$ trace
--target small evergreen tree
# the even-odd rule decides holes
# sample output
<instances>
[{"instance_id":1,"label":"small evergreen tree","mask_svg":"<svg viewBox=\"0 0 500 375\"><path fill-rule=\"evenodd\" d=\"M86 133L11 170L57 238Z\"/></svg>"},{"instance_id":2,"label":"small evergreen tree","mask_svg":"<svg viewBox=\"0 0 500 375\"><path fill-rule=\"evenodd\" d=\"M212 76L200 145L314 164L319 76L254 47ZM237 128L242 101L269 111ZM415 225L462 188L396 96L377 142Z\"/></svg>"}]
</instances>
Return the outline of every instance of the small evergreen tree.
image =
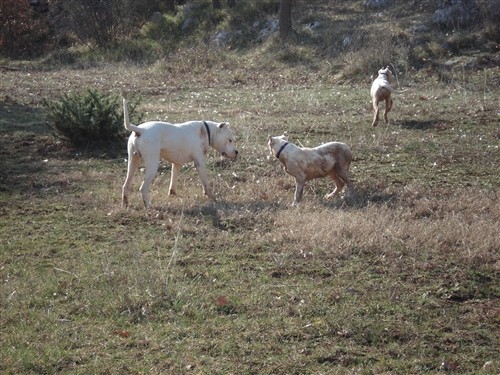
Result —
<instances>
[{"instance_id":1,"label":"small evergreen tree","mask_svg":"<svg viewBox=\"0 0 500 375\"><path fill-rule=\"evenodd\" d=\"M115 95L105 95L93 89L89 89L83 94L74 93L64 95L57 100L44 102L47 111L46 116L49 124L55 131L57 135L68 140L75 146L86 146L90 144L101 145L104 143L116 142L125 138L127 134L123 124L123 113L120 98ZM139 99L133 99L129 105L129 113L134 122L140 122L142 115L135 115L135 109L139 103Z\"/></svg>"}]
</instances>

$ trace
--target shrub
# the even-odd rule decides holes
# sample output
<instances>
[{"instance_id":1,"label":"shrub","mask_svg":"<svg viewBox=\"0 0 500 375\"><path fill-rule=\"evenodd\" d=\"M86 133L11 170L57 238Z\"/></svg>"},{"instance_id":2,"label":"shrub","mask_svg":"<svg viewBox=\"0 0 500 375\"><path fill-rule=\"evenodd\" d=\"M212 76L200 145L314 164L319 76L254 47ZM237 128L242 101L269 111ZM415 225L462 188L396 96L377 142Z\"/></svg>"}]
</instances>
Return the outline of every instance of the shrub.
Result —
<instances>
[{"instance_id":1,"label":"shrub","mask_svg":"<svg viewBox=\"0 0 500 375\"><path fill-rule=\"evenodd\" d=\"M140 30L141 35L145 38L160 43L167 52L170 49L175 49L178 42L181 36L181 26L182 20L181 13L174 15L167 14L162 16L161 20L158 22L148 22Z\"/></svg>"},{"instance_id":2,"label":"shrub","mask_svg":"<svg viewBox=\"0 0 500 375\"><path fill-rule=\"evenodd\" d=\"M115 95L106 95L90 88L83 94L74 93L65 95L53 101L44 101L47 111L47 119L49 124L55 131L57 136L63 137L68 140L75 146L101 145L113 143L123 140L126 135L126 131L123 125L123 115L120 98ZM133 99L129 104L128 109L133 122L141 122L142 114L135 114L135 109L139 103L139 99Z\"/></svg>"}]
</instances>

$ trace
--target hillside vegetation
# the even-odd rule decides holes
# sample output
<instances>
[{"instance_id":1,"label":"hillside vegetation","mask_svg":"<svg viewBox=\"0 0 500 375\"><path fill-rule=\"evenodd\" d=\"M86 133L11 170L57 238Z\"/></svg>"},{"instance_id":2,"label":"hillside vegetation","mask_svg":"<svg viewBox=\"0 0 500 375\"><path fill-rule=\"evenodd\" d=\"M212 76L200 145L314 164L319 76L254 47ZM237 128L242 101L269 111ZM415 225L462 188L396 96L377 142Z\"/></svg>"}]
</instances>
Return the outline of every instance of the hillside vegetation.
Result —
<instances>
[{"instance_id":1,"label":"hillside vegetation","mask_svg":"<svg viewBox=\"0 0 500 375\"><path fill-rule=\"evenodd\" d=\"M440 29L430 23L434 1L401 1L382 11L367 10L361 1L296 1L294 9L295 35L285 42L274 35L257 43L251 27L256 20L276 16L274 8L256 11L249 20L234 18L227 8L213 13L217 22L202 25L187 36L176 36L177 48L171 49L166 37L151 38L151 24L144 25L111 48L77 44L28 59L3 58L0 69L0 335L0 373L13 374L436 374L442 371L461 374L498 374L500 370L499 295L500 203L498 198L500 154L500 78L494 25L487 22L454 29ZM163 162L150 192L154 207L144 210L138 189L143 172L136 176L128 210L121 207L121 189L126 173L126 139L119 148L88 144L77 148L55 136L47 121L44 101L89 90L129 97L141 96L144 120L160 119L175 122L197 119L230 122L241 156L233 163L211 151L207 158L210 182L218 200L210 203L204 195L193 165L183 166L176 197L167 196L171 165ZM310 147L334 140L349 144L355 157L350 169L356 192L327 201L322 198L334 185L328 178L308 182L300 207L292 207L294 181L268 153L267 138L288 131L291 142ZM370 76L389 63L397 72L402 94L395 94L389 123L371 127ZM209 40L221 30L233 32L245 31L233 44L215 46ZM323 24L317 31L303 28L316 20ZM180 15L166 15L174 25Z\"/></svg>"}]
</instances>

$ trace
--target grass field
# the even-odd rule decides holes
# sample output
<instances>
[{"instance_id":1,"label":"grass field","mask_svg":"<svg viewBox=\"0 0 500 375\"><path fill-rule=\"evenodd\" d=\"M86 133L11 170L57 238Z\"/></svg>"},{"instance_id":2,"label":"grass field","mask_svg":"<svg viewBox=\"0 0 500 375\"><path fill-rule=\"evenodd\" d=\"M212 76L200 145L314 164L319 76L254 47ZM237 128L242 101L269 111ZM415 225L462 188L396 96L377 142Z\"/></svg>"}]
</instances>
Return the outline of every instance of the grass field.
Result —
<instances>
[{"instance_id":1,"label":"grass field","mask_svg":"<svg viewBox=\"0 0 500 375\"><path fill-rule=\"evenodd\" d=\"M114 50L96 58L97 51L62 51L33 62L0 61L0 374L432 374L444 371L465 374L500 374L500 329L500 201L500 80L497 43L484 43L486 31L411 32L431 17L436 5L431 1L396 2L388 11L368 12L360 1L296 2L296 24L306 24L322 14L322 35L301 30L290 44L276 39L238 50L183 47L157 63L112 63ZM193 165L183 167L176 197L167 197L171 166L163 163L150 191L154 208L144 209L139 193L140 175L136 177L128 211L121 207L121 189L126 173L126 145L118 149L74 149L54 136L45 119L43 101L89 88L129 97L142 94L145 120L159 119L175 122L197 119L231 122L241 156L231 163L212 151L208 156L209 178L218 199L214 204L205 198ZM334 188L327 178L307 183L301 207L292 207L294 181L269 154L266 144L269 135L279 135L287 130L292 142L310 147L333 140L350 144L354 157L351 170L355 193L326 202L322 197ZM369 93L371 69L385 63L388 55L398 67L403 94L395 95L389 123L373 128ZM465 45L475 48L452 58L445 45L458 51ZM342 39L352 35L353 46L342 50ZM415 61L428 68L413 69Z\"/></svg>"},{"instance_id":2,"label":"grass field","mask_svg":"<svg viewBox=\"0 0 500 375\"><path fill-rule=\"evenodd\" d=\"M396 96L390 124L372 128L368 86L361 84L331 85L316 76L290 71L288 79L267 77L234 81L243 72L211 72L191 77L170 77L160 70L118 65L85 70L11 71L2 72L0 187L1 354L0 373L318 374L437 373L441 367L460 373L499 373L499 288L500 206L498 198L500 154L498 85L484 83L498 78L498 71L480 72L469 81L459 80L452 84L408 78L409 92ZM219 200L213 204L204 197L193 166L183 168L177 198L166 197L170 165L163 165L151 191L154 208L146 211L136 189L131 197L131 209L121 209L120 194L126 170L126 149L119 153L73 150L51 136L40 105L43 98L52 98L76 87L96 87L107 92L142 93L146 118L170 120L209 119L230 121L237 136L241 159L228 163L213 152L208 157L210 179ZM334 139L352 146L354 158L351 173L357 189L352 197L323 201L322 196L333 188L326 178L308 183L301 207L292 207L294 182L275 161L267 160L266 136L280 134L287 129L293 142L311 146Z\"/></svg>"}]
</instances>

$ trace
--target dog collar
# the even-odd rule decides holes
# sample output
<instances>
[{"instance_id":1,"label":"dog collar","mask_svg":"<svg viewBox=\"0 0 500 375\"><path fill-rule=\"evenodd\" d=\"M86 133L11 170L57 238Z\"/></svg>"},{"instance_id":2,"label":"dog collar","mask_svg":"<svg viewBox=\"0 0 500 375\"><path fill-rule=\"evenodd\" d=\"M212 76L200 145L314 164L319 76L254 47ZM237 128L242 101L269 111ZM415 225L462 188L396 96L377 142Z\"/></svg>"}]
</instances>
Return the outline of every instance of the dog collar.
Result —
<instances>
[{"instance_id":1,"label":"dog collar","mask_svg":"<svg viewBox=\"0 0 500 375\"><path fill-rule=\"evenodd\" d=\"M203 121L204 124L207 132L209 144L210 147L211 141L210 132L209 127L206 121Z\"/></svg>"},{"instance_id":2,"label":"dog collar","mask_svg":"<svg viewBox=\"0 0 500 375\"><path fill-rule=\"evenodd\" d=\"M280 156L285 147L289 144L288 143L287 141L286 143L282 145L278 152L277 151L276 158L280 159L279 158Z\"/></svg>"}]
</instances>

